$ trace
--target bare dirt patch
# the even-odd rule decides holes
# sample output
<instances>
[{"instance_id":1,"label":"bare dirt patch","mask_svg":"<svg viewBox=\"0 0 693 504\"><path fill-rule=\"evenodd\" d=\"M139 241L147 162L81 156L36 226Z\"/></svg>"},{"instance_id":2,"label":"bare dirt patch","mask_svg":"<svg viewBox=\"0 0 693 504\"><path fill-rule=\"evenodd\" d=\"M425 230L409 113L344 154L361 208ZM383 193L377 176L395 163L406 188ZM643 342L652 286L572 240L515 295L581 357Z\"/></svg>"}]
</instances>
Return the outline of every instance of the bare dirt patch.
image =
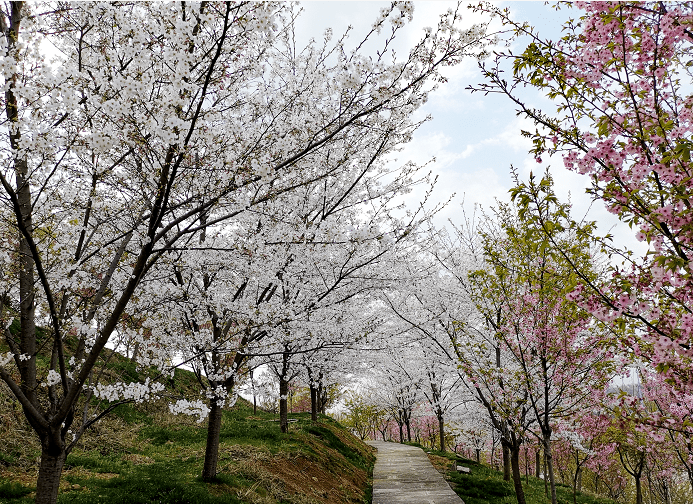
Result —
<instances>
[{"instance_id":1,"label":"bare dirt patch","mask_svg":"<svg viewBox=\"0 0 693 504\"><path fill-rule=\"evenodd\" d=\"M451 469L452 462L448 458L435 455L431 454L427 454L429 460L432 464L436 470L442 474L445 474L447 470Z\"/></svg>"}]
</instances>

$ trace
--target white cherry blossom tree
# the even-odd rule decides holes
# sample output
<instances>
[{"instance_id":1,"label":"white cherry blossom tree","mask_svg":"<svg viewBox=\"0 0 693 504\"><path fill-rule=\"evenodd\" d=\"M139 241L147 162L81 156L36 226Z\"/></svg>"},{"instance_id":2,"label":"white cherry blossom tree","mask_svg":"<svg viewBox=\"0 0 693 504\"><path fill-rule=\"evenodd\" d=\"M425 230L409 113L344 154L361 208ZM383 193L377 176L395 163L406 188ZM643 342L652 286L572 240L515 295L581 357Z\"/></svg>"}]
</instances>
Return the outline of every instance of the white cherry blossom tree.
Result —
<instances>
[{"instance_id":1,"label":"white cherry blossom tree","mask_svg":"<svg viewBox=\"0 0 693 504\"><path fill-rule=\"evenodd\" d=\"M368 37L384 29L392 29L382 52L369 59L359 49L347 53L340 42L311 45L299 54L288 44L294 15L282 4L213 2L200 3L66 4L13 2L1 11L3 110L0 179L2 190L1 228L8 238L2 262L2 316L6 324L19 317L20 333L4 332L10 351L1 359L0 376L16 397L43 446L35 501L55 503L64 459L86 429L121 400L145 400L157 389L152 383L99 387L91 381L107 347L138 302L145 304L159 284L150 278L172 270L177 254L186 255L190 248L210 248L209 236L202 241L200 231L232 224L252 209L311 182L334 183L333 175L348 166L363 177L337 178L341 184L358 184L369 170L381 170L378 158L409 139L417 125L410 116L425 100L442 67L458 63L463 56L481 52L483 28L457 29L458 12L451 11L403 58L392 62L386 50L411 12L408 5L393 4L382 12ZM109 407L95 416L78 415L78 405L87 404L90 393L112 401ZM37 366L38 351L50 352L48 370ZM48 62L42 47L54 45L58 55ZM39 342L36 325L47 325L49 337ZM366 150L351 151L352 145L361 148L366 137L374 140ZM223 331L232 321L226 319L219 328ZM146 328L155 336L158 327Z\"/></svg>"}]
</instances>

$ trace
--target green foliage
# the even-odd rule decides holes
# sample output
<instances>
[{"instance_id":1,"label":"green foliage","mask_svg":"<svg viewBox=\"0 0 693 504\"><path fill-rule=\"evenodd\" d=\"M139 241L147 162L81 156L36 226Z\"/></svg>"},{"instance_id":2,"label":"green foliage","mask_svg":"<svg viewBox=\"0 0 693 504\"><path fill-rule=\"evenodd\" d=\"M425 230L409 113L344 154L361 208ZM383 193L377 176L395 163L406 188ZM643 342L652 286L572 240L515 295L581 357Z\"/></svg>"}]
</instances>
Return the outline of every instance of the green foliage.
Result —
<instances>
[{"instance_id":1,"label":"green foliage","mask_svg":"<svg viewBox=\"0 0 693 504\"><path fill-rule=\"evenodd\" d=\"M357 435L362 439L368 438L369 434L373 432L382 421L387 414L383 409L374 404L368 398L352 393L345 399L346 414L343 421L344 425Z\"/></svg>"}]
</instances>

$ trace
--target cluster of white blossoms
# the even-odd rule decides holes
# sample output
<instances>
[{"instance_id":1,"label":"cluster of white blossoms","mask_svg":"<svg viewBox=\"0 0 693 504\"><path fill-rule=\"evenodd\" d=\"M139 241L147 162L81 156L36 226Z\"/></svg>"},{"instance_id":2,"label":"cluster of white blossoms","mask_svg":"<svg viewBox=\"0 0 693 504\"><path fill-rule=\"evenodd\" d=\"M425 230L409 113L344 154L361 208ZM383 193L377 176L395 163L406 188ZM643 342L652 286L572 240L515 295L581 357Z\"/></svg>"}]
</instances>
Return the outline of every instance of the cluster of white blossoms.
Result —
<instances>
[{"instance_id":1,"label":"cluster of white blossoms","mask_svg":"<svg viewBox=\"0 0 693 504\"><path fill-rule=\"evenodd\" d=\"M267 159L262 159L258 160L254 158L251 162L251 166L254 174L260 176L262 180L266 180L271 176L270 166Z\"/></svg>"},{"instance_id":2,"label":"cluster of white blossoms","mask_svg":"<svg viewBox=\"0 0 693 504\"><path fill-rule=\"evenodd\" d=\"M101 153L108 152L113 146L115 142L112 138L102 132L98 131L93 131L90 142L92 148L97 152Z\"/></svg>"},{"instance_id":3,"label":"cluster of white blossoms","mask_svg":"<svg viewBox=\"0 0 693 504\"><path fill-rule=\"evenodd\" d=\"M16 71L17 67L17 63L15 59L10 56L6 56L0 60L0 77L1 75L6 82Z\"/></svg>"},{"instance_id":4,"label":"cluster of white blossoms","mask_svg":"<svg viewBox=\"0 0 693 504\"><path fill-rule=\"evenodd\" d=\"M372 26L372 28L378 33L380 33L384 21L389 18L390 22L394 28L399 28L403 26L405 18L409 21L412 21L414 8L413 2L407 2L399 1L397 2L393 2L389 8L381 8L378 17Z\"/></svg>"},{"instance_id":5,"label":"cluster of white blossoms","mask_svg":"<svg viewBox=\"0 0 693 504\"><path fill-rule=\"evenodd\" d=\"M60 374L54 370L52 368L48 373L45 384L45 386L52 386L57 384L60 383L61 379Z\"/></svg>"},{"instance_id":6,"label":"cluster of white blossoms","mask_svg":"<svg viewBox=\"0 0 693 504\"><path fill-rule=\"evenodd\" d=\"M169 405L169 409L172 414L183 414L191 416L198 416L197 423L201 422L208 416L210 409L202 400L190 401L183 399Z\"/></svg>"},{"instance_id":7,"label":"cluster of white blossoms","mask_svg":"<svg viewBox=\"0 0 693 504\"><path fill-rule=\"evenodd\" d=\"M556 439L564 439L570 443L573 448L580 452L590 455L594 455L596 452L584 446L584 440L583 436L579 433L574 431L566 430L562 430L556 433Z\"/></svg>"},{"instance_id":8,"label":"cluster of white blossoms","mask_svg":"<svg viewBox=\"0 0 693 504\"><path fill-rule=\"evenodd\" d=\"M0 355L0 366L4 366L9 363L13 359L14 355L12 352L8 352Z\"/></svg>"},{"instance_id":9,"label":"cluster of white blossoms","mask_svg":"<svg viewBox=\"0 0 693 504\"><path fill-rule=\"evenodd\" d=\"M126 400L131 399L137 402L141 402L150 399L151 395L161 392L165 388L163 384L156 382L151 382L148 377L144 383L126 383L120 382L112 384L105 384L99 383L94 387L93 392L96 397L111 402L124 399Z\"/></svg>"},{"instance_id":10,"label":"cluster of white blossoms","mask_svg":"<svg viewBox=\"0 0 693 504\"><path fill-rule=\"evenodd\" d=\"M257 8L252 19L248 22L248 28L252 31L258 30L269 35L277 28L274 22L273 12L269 9L261 8ZM260 6L263 4L255 4Z\"/></svg>"}]
</instances>

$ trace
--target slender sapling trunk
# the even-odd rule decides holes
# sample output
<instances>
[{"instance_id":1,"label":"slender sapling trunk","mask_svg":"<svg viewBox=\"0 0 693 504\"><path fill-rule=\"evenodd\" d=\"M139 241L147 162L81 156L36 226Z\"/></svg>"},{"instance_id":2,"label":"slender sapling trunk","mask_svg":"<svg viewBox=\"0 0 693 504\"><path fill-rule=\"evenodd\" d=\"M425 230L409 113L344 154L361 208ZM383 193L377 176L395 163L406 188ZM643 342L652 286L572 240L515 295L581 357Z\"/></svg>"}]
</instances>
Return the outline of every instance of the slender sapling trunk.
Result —
<instances>
[{"instance_id":1,"label":"slender sapling trunk","mask_svg":"<svg viewBox=\"0 0 693 504\"><path fill-rule=\"evenodd\" d=\"M519 464L520 452L520 447L519 443L514 443L513 446L509 447L511 467L512 469L512 476L518 504L526 504L526 501L522 485L520 468Z\"/></svg>"},{"instance_id":2,"label":"slender sapling trunk","mask_svg":"<svg viewBox=\"0 0 693 504\"><path fill-rule=\"evenodd\" d=\"M280 408L280 428L282 433L288 433L288 403L289 383L283 376L279 378L280 394L280 400L279 404Z\"/></svg>"},{"instance_id":3,"label":"slender sapling trunk","mask_svg":"<svg viewBox=\"0 0 693 504\"><path fill-rule=\"evenodd\" d=\"M210 400L210 410L208 420L207 438L204 463L203 467L202 478L205 481L211 481L215 478L217 473L218 455L220 440L220 434L222 419L222 409L218 400L214 398Z\"/></svg>"}]
</instances>

